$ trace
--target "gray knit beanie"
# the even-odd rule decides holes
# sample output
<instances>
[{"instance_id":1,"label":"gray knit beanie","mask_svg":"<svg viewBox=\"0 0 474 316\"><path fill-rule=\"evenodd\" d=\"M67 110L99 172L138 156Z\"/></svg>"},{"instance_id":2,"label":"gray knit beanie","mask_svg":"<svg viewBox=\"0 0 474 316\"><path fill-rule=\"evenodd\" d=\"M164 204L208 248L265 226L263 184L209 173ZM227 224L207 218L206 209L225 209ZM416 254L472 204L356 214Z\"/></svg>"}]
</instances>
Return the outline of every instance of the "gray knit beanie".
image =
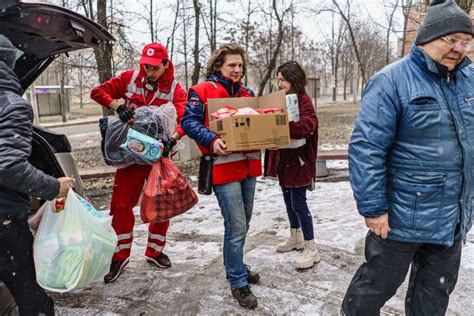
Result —
<instances>
[{"instance_id":1,"label":"gray knit beanie","mask_svg":"<svg viewBox=\"0 0 474 316\"><path fill-rule=\"evenodd\" d=\"M429 6L425 17L419 29L414 43L418 45L427 43L446 35L454 33L460 33L473 34L472 21L468 14L461 9L455 2L454 0L432 0Z\"/></svg>"},{"instance_id":2,"label":"gray knit beanie","mask_svg":"<svg viewBox=\"0 0 474 316\"><path fill-rule=\"evenodd\" d=\"M0 34L0 61L2 61L6 64L12 69L14 68L16 60L16 49L15 47L8 38L3 35Z\"/></svg>"}]
</instances>

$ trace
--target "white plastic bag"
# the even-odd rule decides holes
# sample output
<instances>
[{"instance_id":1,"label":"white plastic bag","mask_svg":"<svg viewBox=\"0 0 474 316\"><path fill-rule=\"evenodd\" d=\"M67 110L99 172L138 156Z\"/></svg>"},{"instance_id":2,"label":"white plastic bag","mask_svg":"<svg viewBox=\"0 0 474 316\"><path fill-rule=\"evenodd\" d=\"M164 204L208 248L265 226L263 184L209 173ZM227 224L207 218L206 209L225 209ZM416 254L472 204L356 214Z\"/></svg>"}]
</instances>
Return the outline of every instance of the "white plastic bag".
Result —
<instances>
[{"instance_id":1,"label":"white plastic bag","mask_svg":"<svg viewBox=\"0 0 474 316\"><path fill-rule=\"evenodd\" d=\"M37 232L33 247L37 281L45 289L57 292L66 292L75 288L84 287L94 281L102 279L109 269L111 260L116 248L117 236L111 225L111 217L103 215L70 188L66 201L64 209L58 213L55 212L55 200L46 202L44 213Z\"/></svg>"},{"instance_id":2,"label":"white plastic bag","mask_svg":"<svg viewBox=\"0 0 474 316\"><path fill-rule=\"evenodd\" d=\"M46 209L48 208L48 204L46 203L44 203L37 211L35 214L28 219L28 223L31 231L35 234L38 229L39 225L42 218Z\"/></svg>"}]
</instances>

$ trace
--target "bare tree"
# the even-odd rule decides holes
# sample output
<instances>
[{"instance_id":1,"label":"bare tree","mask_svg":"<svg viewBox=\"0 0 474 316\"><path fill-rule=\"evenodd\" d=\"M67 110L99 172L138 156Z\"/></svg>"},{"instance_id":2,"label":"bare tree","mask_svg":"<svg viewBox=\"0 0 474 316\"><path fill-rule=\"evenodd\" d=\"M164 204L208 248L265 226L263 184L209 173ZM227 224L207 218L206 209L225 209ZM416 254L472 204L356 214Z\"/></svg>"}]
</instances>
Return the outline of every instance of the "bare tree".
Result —
<instances>
[{"instance_id":1,"label":"bare tree","mask_svg":"<svg viewBox=\"0 0 474 316\"><path fill-rule=\"evenodd\" d=\"M199 42L200 24L200 12L201 10L199 0L193 0L194 14L195 24L194 45L194 49L193 53L194 57L194 68L192 76L192 85L196 85L198 82L200 73L201 65L199 60L200 52Z\"/></svg>"},{"instance_id":2,"label":"bare tree","mask_svg":"<svg viewBox=\"0 0 474 316\"><path fill-rule=\"evenodd\" d=\"M273 72L276 66L276 61L281 48L284 30L283 25L284 27L284 19L288 12L292 9L293 5L293 1L290 1L289 5L280 15L278 11L279 11L276 4L276 0L272 0L272 7L277 23L277 36L274 49L271 53L269 62L262 79L259 84L258 93L259 97L263 94L265 87Z\"/></svg>"},{"instance_id":3,"label":"bare tree","mask_svg":"<svg viewBox=\"0 0 474 316\"><path fill-rule=\"evenodd\" d=\"M471 10L473 3L473 1L471 0L456 0L456 2L465 12L469 14Z\"/></svg>"},{"instance_id":4,"label":"bare tree","mask_svg":"<svg viewBox=\"0 0 474 316\"><path fill-rule=\"evenodd\" d=\"M402 11L404 19L403 22L403 28L401 41L402 43L402 48L401 48L399 57L401 57L405 56L407 49L406 45L408 34L408 27L410 19L414 19L412 17L413 0L402 0Z\"/></svg>"},{"instance_id":5,"label":"bare tree","mask_svg":"<svg viewBox=\"0 0 474 316\"><path fill-rule=\"evenodd\" d=\"M244 47L247 57L249 54L250 37L254 34L254 28L251 24L251 16L257 11L257 7L252 7L251 4L251 0L248 0L246 7L241 1L241 6L243 7L245 14L245 21L243 26L244 30ZM244 79L244 84L248 86L248 73L246 73Z\"/></svg>"},{"instance_id":6,"label":"bare tree","mask_svg":"<svg viewBox=\"0 0 474 316\"><path fill-rule=\"evenodd\" d=\"M141 23L145 22L147 26L148 30L147 34L149 34L151 42L159 42L158 34L163 31L167 30L167 26L160 26L159 21L161 21L160 17L160 13L162 12L163 7L161 4L158 8L156 5L157 1L153 0L135 0L141 7L143 9L138 12L127 12L127 20L137 21ZM120 11L124 12L122 8Z\"/></svg>"},{"instance_id":7,"label":"bare tree","mask_svg":"<svg viewBox=\"0 0 474 316\"><path fill-rule=\"evenodd\" d=\"M217 0L208 0L209 7L208 22L206 22L206 18L205 14L203 10L200 11L204 28L209 42L211 54L217 47L217 19L218 15L217 10Z\"/></svg>"},{"instance_id":8,"label":"bare tree","mask_svg":"<svg viewBox=\"0 0 474 316\"><path fill-rule=\"evenodd\" d=\"M178 20L180 16L180 5L181 1L180 0L176 0L175 11L175 16L174 18L172 30L169 37L167 38L167 42L166 46L170 52L170 59L173 59L173 57L175 49L175 44L176 30L177 30L179 26L178 24Z\"/></svg>"},{"instance_id":9,"label":"bare tree","mask_svg":"<svg viewBox=\"0 0 474 316\"><path fill-rule=\"evenodd\" d=\"M366 72L362 63L359 50L360 50L357 42L355 37L353 27L351 23L351 13L350 8L351 2L350 0L346 0L346 4L345 9L346 7L347 12L344 12L339 4L337 0L332 0L333 3L336 8L336 12L338 12L345 22L347 26L352 44L354 48L354 52L356 57L357 63L358 61L361 76L364 83L367 81Z\"/></svg>"},{"instance_id":10,"label":"bare tree","mask_svg":"<svg viewBox=\"0 0 474 316\"><path fill-rule=\"evenodd\" d=\"M386 30L386 46L385 63L388 64L390 63L390 36L393 30L394 18L394 16L399 6L399 0L395 0L393 4L386 4L384 0L384 6L386 9L389 8L389 12L385 11L385 16L386 14L388 24Z\"/></svg>"},{"instance_id":11,"label":"bare tree","mask_svg":"<svg viewBox=\"0 0 474 316\"><path fill-rule=\"evenodd\" d=\"M343 43L345 35L347 31L347 27L341 18L340 22L338 26L337 34L336 36L335 29L335 25L334 14L332 14L332 20L331 37L329 49L329 55L331 63L332 79L335 81L330 84L333 84L332 93L332 100L336 101L337 90L338 86L338 79L341 50L341 47Z\"/></svg>"}]
</instances>

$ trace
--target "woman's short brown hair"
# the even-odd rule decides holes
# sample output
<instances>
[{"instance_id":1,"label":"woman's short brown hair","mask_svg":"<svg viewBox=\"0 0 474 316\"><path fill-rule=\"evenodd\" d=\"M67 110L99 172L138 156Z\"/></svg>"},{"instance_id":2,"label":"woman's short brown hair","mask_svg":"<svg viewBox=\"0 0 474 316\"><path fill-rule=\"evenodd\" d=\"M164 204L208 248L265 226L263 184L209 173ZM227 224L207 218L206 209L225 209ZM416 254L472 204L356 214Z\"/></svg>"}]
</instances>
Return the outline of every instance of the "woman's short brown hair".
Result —
<instances>
[{"instance_id":1,"label":"woman's short brown hair","mask_svg":"<svg viewBox=\"0 0 474 316\"><path fill-rule=\"evenodd\" d=\"M243 65L243 69L242 76L244 76L246 72L246 55L245 51L242 47L237 44L231 43L223 44L217 49L212 53L211 57L208 62L207 69L207 75L210 75L216 72L219 72L225 61L225 55L239 55L242 57Z\"/></svg>"},{"instance_id":2,"label":"woman's short brown hair","mask_svg":"<svg viewBox=\"0 0 474 316\"><path fill-rule=\"evenodd\" d=\"M301 66L295 61L289 61L280 65L277 70L277 74L281 72L281 74L285 80L291 83L291 87L290 92L294 93L299 94L305 93L305 87L307 84L307 78L305 73Z\"/></svg>"}]
</instances>

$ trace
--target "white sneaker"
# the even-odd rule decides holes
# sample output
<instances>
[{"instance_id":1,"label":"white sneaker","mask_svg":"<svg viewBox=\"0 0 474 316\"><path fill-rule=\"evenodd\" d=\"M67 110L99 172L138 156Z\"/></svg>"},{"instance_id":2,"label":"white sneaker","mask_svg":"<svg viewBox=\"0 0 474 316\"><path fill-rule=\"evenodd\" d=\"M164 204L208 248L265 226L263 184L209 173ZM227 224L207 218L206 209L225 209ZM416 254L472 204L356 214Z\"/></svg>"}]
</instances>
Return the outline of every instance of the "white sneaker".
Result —
<instances>
[{"instance_id":1,"label":"white sneaker","mask_svg":"<svg viewBox=\"0 0 474 316\"><path fill-rule=\"evenodd\" d=\"M304 240L304 249L302 254L295 262L295 264L296 268L300 269L304 269L312 267L315 263L318 263L321 259L320 255L315 243L314 239L308 241Z\"/></svg>"},{"instance_id":2,"label":"white sneaker","mask_svg":"<svg viewBox=\"0 0 474 316\"><path fill-rule=\"evenodd\" d=\"M280 252L286 252L294 250L300 250L304 248L304 242L302 234L300 229L291 229L290 232L290 237L285 241L277 245L276 251Z\"/></svg>"}]
</instances>

